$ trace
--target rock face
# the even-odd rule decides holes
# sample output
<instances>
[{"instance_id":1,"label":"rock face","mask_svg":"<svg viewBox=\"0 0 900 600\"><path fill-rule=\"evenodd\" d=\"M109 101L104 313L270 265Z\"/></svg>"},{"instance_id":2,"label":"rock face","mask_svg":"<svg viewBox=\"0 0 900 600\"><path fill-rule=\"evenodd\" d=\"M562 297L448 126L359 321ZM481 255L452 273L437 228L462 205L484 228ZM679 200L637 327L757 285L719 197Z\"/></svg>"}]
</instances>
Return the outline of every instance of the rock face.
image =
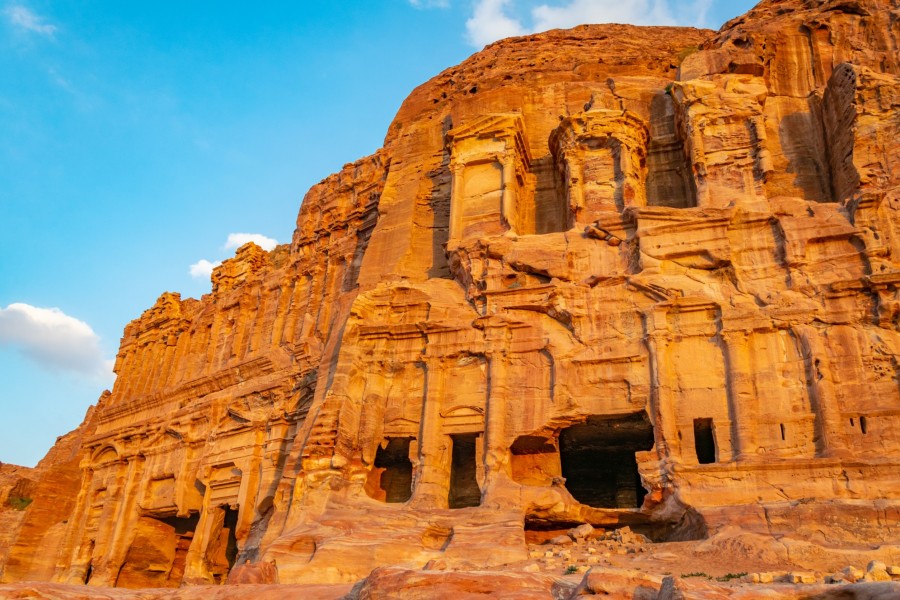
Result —
<instances>
[{"instance_id":1,"label":"rock face","mask_svg":"<svg viewBox=\"0 0 900 600\"><path fill-rule=\"evenodd\" d=\"M26 467L0 463L0 564L7 562L10 546L15 540L19 528L25 516L25 510L33 501L35 483L34 470Z\"/></svg>"},{"instance_id":2,"label":"rock face","mask_svg":"<svg viewBox=\"0 0 900 600\"><path fill-rule=\"evenodd\" d=\"M0 501L0 520L4 526L0 533L0 563L3 581L15 581L27 579L49 581L54 577L58 562L62 557L63 541L76 504L76 495L84 475L79 467L87 452L87 440L95 428L97 410L92 407L86 414L84 422L75 430L59 438L54 446L33 470L9 465L0 465ZM7 474L13 475L14 484L5 495L3 489ZM107 391L100 398L100 405L109 396Z\"/></svg>"},{"instance_id":3,"label":"rock face","mask_svg":"<svg viewBox=\"0 0 900 600\"><path fill-rule=\"evenodd\" d=\"M35 580L137 587L224 582L234 564L242 565L241 581L319 584L355 582L380 565L416 569L432 560L451 569L474 570L524 559L526 531L627 525L658 540L700 538L734 526L752 535L792 535L827 544L892 544L900 539L900 111L900 5L896 0L767 0L717 33L692 29L585 26L499 42L417 88L401 107L381 150L313 186L303 201L292 243L268 253L249 243L213 272L213 292L196 301L167 293L124 331L113 392L103 396L80 433L51 451L71 458L34 481L68 500L37 492L2 570L2 581Z\"/></svg>"}]
</instances>

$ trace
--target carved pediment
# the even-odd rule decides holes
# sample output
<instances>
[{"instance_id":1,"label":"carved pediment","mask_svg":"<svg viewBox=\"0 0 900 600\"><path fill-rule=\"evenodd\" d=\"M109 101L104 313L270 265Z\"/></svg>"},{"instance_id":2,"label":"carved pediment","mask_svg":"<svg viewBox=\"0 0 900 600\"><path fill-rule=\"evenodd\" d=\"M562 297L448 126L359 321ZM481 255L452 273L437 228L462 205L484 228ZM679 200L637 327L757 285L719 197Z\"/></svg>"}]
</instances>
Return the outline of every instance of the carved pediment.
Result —
<instances>
[{"instance_id":1,"label":"carved pediment","mask_svg":"<svg viewBox=\"0 0 900 600\"><path fill-rule=\"evenodd\" d=\"M447 418L481 417L484 415L484 409L480 407L462 405L458 405L444 410L440 413L442 417Z\"/></svg>"}]
</instances>

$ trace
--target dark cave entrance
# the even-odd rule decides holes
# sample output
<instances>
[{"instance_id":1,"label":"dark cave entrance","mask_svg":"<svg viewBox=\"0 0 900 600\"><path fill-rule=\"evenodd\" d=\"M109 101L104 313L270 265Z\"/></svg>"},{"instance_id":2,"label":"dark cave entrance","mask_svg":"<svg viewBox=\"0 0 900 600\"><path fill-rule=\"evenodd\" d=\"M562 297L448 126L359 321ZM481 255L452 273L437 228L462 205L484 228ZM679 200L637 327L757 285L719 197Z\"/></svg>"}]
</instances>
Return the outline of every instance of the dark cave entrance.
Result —
<instances>
[{"instance_id":1,"label":"dark cave entrance","mask_svg":"<svg viewBox=\"0 0 900 600\"><path fill-rule=\"evenodd\" d=\"M480 434L462 434L451 436L452 442L452 456L448 502L450 508L459 508L479 506L481 501L481 491L477 482L477 441Z\"/></svg>"},{"instance_id":2,"label":"dark cave entrance","mask_svg":"<svg viewBox=\"0 0 900 600\"><path fill-rule=\"evenodd\" d=\"M560 453L562 473L566 481L565 486L575 499L584 504L598 508L640 508L647 492L641 484L635 452L651 450L654 442L653 429L644 412L623 417L590 416L585 423L571 426L560 433Z\"/></svg>"},{"instance_id":3,"label":"dark cave entrance","mask_svg":"<svg viewBox=\"0 0 900 600\"><path fill-rule=\"evenodd\" d=\"M366 492L372 498L389 503L402 503L407 501L411 498L413 465L409 457L409 449L412 438L389 438L386 446L378 446L373 466L366 483Z\"/></svg>"}]
</instances>

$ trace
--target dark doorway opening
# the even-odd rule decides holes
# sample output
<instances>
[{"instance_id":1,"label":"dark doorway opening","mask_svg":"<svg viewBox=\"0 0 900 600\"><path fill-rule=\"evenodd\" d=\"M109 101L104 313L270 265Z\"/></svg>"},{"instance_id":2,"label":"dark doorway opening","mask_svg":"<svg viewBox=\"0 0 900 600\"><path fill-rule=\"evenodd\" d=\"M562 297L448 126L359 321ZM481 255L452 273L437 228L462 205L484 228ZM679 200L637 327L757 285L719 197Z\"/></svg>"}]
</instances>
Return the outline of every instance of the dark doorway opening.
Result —
<instances>
[{"instance_id":1,"label":"dark doorway opening","mask_svg":"<svg viewBox=\"0 0 900 600\"><path fill-rule=\"evenodd\" d=\"M654 442L653 429L644 412L628 416L608 418L600 416L591 416L584 424L571 426L560 433L560 454L562 471L567 489L580 503L599 508L639 508L643 503L646 491L641 484L635 452L651 450Z\"/></svg>"},{"instance_id":2,"label":"dark doorway opening","mask_svg":"<svg viewBox=\"0 0 900 600\"><path fill-rule=\"evenodd\" d=\"M699 419L694 419L694 432L695 448L697 459L700 464L710 464L716 462L716 449L713 428L713 420L710 418L703 418Z\"/></svg>"},{"instance_id":3,"label":"dark doorway opening","mask_svg":"<svg viewBox=\"0 0 900 600\"><path fill-rule=\"evenodd\" d=\"M409 457L409 450L411 438L391 438L385 447L378 446L373 467L366 484L366 490L369 496L388 503L402 503L407 501L411 498L412 475L413 467Z\"/></svg>"},{"instance_id":4,"label":"dark doorway opening","mask_svg":"<svg viewBox=\"0 0 900 600\"><path fill-rule=\"evenodd\" d=\"M229 507L225 509L224 527L228 532L228 536L225 553L229 571L234 566L238 550L236 534L236 529L238 517L238 510Z\"/></svg>"},{"instance_id":5,"label":"dark doorway opening","mask_svg":"<svg viewBox=\"0 0 900 600\"><path fill-rule=\"evenodd\" d=\"M481 499L481 491L477 482L477 439L480 434L451 435L452 443L452 456L450 480L450 487L448 501L450 508L459 508L479 506Z\"/></svg>"}]
</instances>

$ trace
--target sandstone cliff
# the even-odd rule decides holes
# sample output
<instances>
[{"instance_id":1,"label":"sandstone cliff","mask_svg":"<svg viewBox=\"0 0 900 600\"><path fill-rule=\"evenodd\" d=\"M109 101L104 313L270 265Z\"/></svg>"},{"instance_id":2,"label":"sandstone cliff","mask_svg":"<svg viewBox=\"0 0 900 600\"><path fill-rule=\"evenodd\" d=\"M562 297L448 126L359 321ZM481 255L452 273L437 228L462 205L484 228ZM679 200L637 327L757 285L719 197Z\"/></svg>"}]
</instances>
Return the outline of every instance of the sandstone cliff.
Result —
<instances>
[{"instance_id":1,"label":"sandstone cliff","mask_svg":"<svg viewBox=\"0 0 900 600\"><path fill-rule=\"evenodd\" d=\"M303 199L292 243L267 253L250 243L213 272L213 292L196 301L168 293L126 328L116 363L118 378L79 434L51 451L81 462L39 473L36 484L68 490L70 504L36 492L7 560L1 553L2 581L36 579L128 587L165 587L226 580L233 565L251 562L282 583L352 583L382 564L419 567L429 560L480 568L526 558L526 534L586 522L607 527L630 525L659 540L702 538L738 525L746 534L787 535L829 546L875 544L895 553L900 542L900 231L900 4L895 0L767 0L718 31L602 25L503 40L418 87L402 105L381 150L315 185Z\"/></svg>"}]
</instances>

